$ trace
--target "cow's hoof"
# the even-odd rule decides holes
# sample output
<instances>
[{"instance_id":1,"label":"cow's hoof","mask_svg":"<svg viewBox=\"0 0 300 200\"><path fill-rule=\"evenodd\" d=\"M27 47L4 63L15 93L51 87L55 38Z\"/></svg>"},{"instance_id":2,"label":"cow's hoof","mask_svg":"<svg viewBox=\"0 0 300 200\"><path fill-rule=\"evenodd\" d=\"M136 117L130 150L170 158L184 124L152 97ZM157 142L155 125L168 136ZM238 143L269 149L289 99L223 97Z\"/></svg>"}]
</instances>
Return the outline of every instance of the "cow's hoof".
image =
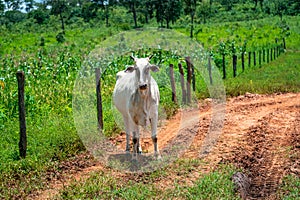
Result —
<instances>
[{"instance_id":1,"label":"cow's hoof","mask_svg":"<svg viewBox=\"0 0 300 200\"><path fill-rule=\"evenodd\" d=\"M154 154L155 159L159 161L162 161L163 160L162 156L158 153Z\"/></svg>"},{"instance_id":2,"label":"cow's hoof","mask_svg":"<svg viewBox=\"0 0 300 200\"><path fill-rule=\"evenodd\" d=\"M137 157L133 157L131 160L132 164L137 164L138 162L138 161Z\"/></svg>"}]
</instances>

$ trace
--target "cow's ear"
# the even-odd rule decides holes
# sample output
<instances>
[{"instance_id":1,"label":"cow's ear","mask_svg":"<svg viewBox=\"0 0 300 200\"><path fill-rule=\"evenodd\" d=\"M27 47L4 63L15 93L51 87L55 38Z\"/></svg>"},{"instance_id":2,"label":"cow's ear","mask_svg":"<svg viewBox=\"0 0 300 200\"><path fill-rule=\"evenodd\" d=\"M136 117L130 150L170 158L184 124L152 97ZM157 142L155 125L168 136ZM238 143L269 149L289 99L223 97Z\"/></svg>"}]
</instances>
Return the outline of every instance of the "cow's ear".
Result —
<instances>
[{"instance_id":1,"label":"cow's ear","mask_svg":"<svg viewBox=\"0 0 300 200\"><path fill-rule=\"evenodd\" d=\"M159 71L159 67L155 65L150 65L150 67L148 67L152 70L150 71L157 72Z\"/></svg>"},{"instance_id":2,"label":"cow's ear","mask_svg":"<svg viewBox=\"0 0 300 200\"><path fill-rule=\"evenodd\" d=\"M132 66L128 66L125 70L126 73L130 73L134 71L136 69Z\"/></svg>"}]
</instances>

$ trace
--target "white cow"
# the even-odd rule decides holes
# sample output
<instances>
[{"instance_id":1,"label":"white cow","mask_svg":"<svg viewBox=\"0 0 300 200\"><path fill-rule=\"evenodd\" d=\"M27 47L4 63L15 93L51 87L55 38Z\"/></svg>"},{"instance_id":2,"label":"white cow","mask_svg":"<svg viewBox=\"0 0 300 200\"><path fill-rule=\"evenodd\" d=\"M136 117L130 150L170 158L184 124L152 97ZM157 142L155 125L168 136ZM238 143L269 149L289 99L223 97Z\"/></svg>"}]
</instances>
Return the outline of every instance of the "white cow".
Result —
<instances>
[{"instance_id":1,"label":"white cow","mask_svg":"<svg viewBox=\"0 0 300 200\"><path fill-rule=\"evenodd\" d=\"M134 65L128 67L123 71L117 72L117 79L113 94L113 101L116 107L122 115L124 121L126 132L126 152L129 153L130 151L130 133L132 133L133 139L133 159L137 159L137 153L141 153L141 148L139 142L139 126L147 126L150 122L151 126L152 139L154 146L154 153L155 157L160 158L157 142L157 127L158 115L159 95L159 91L158 86L156 82L150 74L150 70L154 72L160 71L158 67L149 63L151 57L143 58L138 58L132 57L134 60Z\"/></svg>"}]
</instances>

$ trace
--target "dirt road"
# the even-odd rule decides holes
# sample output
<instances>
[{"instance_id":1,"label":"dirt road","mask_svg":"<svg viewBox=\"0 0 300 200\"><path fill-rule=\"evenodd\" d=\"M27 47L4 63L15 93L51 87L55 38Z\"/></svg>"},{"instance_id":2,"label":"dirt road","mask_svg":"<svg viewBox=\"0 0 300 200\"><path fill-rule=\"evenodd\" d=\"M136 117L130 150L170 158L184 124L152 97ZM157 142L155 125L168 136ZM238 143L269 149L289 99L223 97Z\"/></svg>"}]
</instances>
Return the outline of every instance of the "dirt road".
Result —
<instances>
[{"instance_id":1,"label":"dirt road","mask_svg":"<svg viewBox=\"0 0 300 200\"><path fill-rule=\"evenodd\" d=\"M212 111L210 101L201 101L197 110L192 109L185 114L190 120L185 122L186 126L180 126L182 123L182 113L179 113L161 127L158 139L160 148L162 148L169 144L179 131L188 133L190 130L195 133L192 143L182 156L192 158L198 158L207 161L208 165L191 172L191 175L182 177L186 183L191 183L199 177L199 172L206 173L213 169L220 163L230 163L243 170L244 173L248 175L251 181L249 193L247 197L250 199L274 199L276 196L276 190L285 175L290 174L300 175L300 93L289 93L285 94L280 94L264 95L250 94L228 99L226 103L226 114L223 128L217 142L208 154L200 158L204 140L209 129L211 121ZM74 171L66 170L59 180L51 181L49 185L49 190L39 192L33 195L33 198L44 199L55 195L63 186L68 184L74 178L78 180L83 177L88 176L89 172L101 169L108 170L97 162L83 161L81 162L90 162L79 167L68 164ZM110 140L125 150L125 133L119 136ZM151 152L152 146L151 138L144 137L142 140L142 148L147 152ZM157 184L163 187L171 187L173 180L174 177L168 177L168 180L160 180ZM117 176L128 176L120 172L115 172Z\"/></svg>"}]
</instances>

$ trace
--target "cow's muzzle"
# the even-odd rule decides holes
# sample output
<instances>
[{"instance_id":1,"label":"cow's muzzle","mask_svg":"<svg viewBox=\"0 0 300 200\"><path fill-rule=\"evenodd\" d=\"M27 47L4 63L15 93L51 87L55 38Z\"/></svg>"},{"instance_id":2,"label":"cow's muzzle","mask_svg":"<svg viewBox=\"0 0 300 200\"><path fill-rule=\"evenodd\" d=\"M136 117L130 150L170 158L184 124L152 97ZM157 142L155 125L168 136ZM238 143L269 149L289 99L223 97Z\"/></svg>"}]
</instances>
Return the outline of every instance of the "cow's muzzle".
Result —
<instances>
[{"instance_id":1,"label":"cow's muzzle","mask_svg":"<svg viewBox=\"0 0 300 200\"><path fill-rule=\"evenodd\" d=\"M147 88L147 84L146 83L144 84L140 84L139 87L140 90L146 90Z\"/></svg>"}]
</instances>

